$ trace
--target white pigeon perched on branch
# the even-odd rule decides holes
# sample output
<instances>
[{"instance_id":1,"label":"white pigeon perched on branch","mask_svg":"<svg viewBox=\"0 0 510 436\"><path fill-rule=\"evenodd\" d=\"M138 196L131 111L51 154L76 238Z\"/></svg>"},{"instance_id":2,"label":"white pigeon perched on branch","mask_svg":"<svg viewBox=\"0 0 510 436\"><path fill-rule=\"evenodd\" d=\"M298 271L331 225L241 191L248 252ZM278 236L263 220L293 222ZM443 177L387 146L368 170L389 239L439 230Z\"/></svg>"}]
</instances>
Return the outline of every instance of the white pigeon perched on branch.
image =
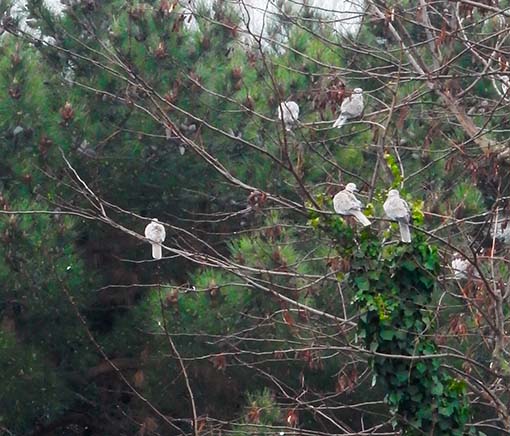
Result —
<instances>
[{"instance_id":1,"label":"white pigeon perched on branch","mask_svg":"<svg viewBox=\"0 0 510 436\"><path fill-rule=\"evenodd\" d=\"M383 207L386 214L389 218L398 222L401 236L401 241L405 243L411 243L411 237L409 225L410 217L410 210L407 202L400 197L398 190L393 189L389 191L387 199L384 204Z\"/></svg>"},{"instance_id":2,"label":"white pigeon perched on branch","mask_svg":"<svg viewBox=\"0 0 510 436\"><path fill-rule=\"evenodd\" d=\"M451 268L454 274L453 279L463 279L470 278L479 279L480 275L477 269L475 269L474 265L465 258L461 257L459 254L455 254L451 262Z\"/></svg>"},{"instance_id":3,"label":"white pigeon perched on branch","mask_svg":"<svg viewBox=\"0 0 510 436\"><path fill-rule=\"evenodd\" d=\"M278 119L283 121L287 131L290 131L292 126L296 124L298 120L300 110L298 104L293 101L288 101L280 103L278 110Z\"/></svg>"},{"instance_id":4,"label":"white pigeon perched on branch","mask_svg":"<svg viewBox=\"0 0 510 436\"><path fill-rule=\"evenodd\" d=\"M344 99L341 105L340 114L336 121L334 122L333 127L340 128L343 126L348 119L355 118L361 115L363 111L364 107L363 96L363 90L360 88L355 88L352 93L350 97Z\"/></svg>"},{"instance_id":5,"label":"white pigeon perched on branch","mask_svg":"<svg viewBox=\"0 0 510 436\"><path fill-rule=\"evenodd\" d=\"M341 215L347 215L354 216L363 226L367 226L371 224L371 221L362 213L361 209L364 205L355 197L354 192L358 191L355 183L348 183L344 189L336 194L333 199L333 204L335 212Z\"/></svg>"},{"instance_id":6,"label":"white pigeon perched on branch","mask_svg":"<svg viewBox=\"0 0 510 436\"><path fill-rule=\"evenodd\" d=\"M162 247L161 245L164 241L166 237L165 227L159 223L158 219L154 218L145 228L145 237L150 240L152 247L152 255L154 259L161 259L162 255Z\"/></svg>"},{"instance_id":7,"label":"white pigeon perched on branch","mask_svg":"<svg viewBox=\"0 0 510 436\"><path fill-rule=\"evenodd\" d=\"M451 262L451 267L454 273L454 278L457 279L462 279L467 278L467 272L470 265L469 261L460 257L461 256L455 255L457 256L454 256Z\"/></svg>"}]
</instances>

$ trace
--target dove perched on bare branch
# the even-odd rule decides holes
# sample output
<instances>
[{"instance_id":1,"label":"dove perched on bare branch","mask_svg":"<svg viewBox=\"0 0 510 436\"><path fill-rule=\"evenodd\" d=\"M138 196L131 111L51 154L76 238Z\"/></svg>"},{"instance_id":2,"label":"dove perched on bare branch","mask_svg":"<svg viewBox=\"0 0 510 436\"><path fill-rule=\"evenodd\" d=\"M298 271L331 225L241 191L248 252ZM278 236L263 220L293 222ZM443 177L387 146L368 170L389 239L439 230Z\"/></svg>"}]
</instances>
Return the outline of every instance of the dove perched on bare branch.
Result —
<instances>
[{"instance_id":1,"label":"dove perched on bare branch","mask_svg":"<svg viewBox=\"0 0 510 436\"><path fill-rule=\"evenodd\" d=\"M401 241L407 243L411 243L411 236L409 227L410 215L410 210L407 202L400 197L398 190L393 189L389 191L387 199L384 204L383 207L386 214L389 218L398 222L401 236Z\"/></svg>"},{"instance_id":2,"label":"dove perched on bare branch","mask_svg":"<svg viewBox=\"0 0 510 436\"><path fill-rule=\"evenodd\" d=\"M467 272L470 265L469 261L460 257L461 256L454 256L451 262L451 269L453 270L455 279L462 279L467 278Z\"/></svg>"},{"instance_id":3,"label":"dove perched on bare branch","mask_svg":"<svg viewBox=\"0 0 510 436\"><path fill-rule=\"evenodd\" d=\"M161 259L162 255L162 247L161 245L164 241L166 236L165 227L159 223L158 219L154 218L145 228L145 237L151 242L152 248L152 255L154 259Z\"/></svg>"},{"instance_id":4,"label":"dove perched on bare branch","mask_svg":"<svg viewBox=\"0 0 510 436\"><path fill-rule=\"evenodd\" d=\"M364 107L363 96L363 90L360 88L355 88L352 93L350 97L344 99L341 105L340 114L336 121L334 122L333 127L340 128L344 125L347 120L351 118L355 118L361 115L363 111Z\"/></svg>"},{"instance_id":5,"label":"dove perched on bare branch","mask_svg":"<svg viewBox=\"0 0 510 436\"><path fill-rule=\"evenodd\" d=\"M348 183L344 189L336 194L333 199L333 204L335 212L341 215L347 215L354 216L363 226L367 226L371 224L371 221L362 213L361 209L364 205L355 197L354 192L358 191L355 183Z\"/></svg>"},{"instance_id":6,"label":"dove perched on bare branch","mask_svg":"<svg viewBox=\"0 0 510 436\"><path fill-rule=\"evenodd\" d=\"M278 119L283 121L285 125L287 131L290 131L292 126L296 124L298 120L300 110L298 104L293 101L282 102L279 106L278 111Z\"/></svg>"}]
</instances>

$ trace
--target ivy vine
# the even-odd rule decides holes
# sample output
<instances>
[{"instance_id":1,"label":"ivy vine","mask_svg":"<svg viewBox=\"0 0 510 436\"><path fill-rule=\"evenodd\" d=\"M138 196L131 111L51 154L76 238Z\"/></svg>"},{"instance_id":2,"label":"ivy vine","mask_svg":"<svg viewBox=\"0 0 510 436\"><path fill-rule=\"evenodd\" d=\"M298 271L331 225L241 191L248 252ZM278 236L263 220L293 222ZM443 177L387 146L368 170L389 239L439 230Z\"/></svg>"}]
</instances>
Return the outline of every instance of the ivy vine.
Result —
<instances>
[{"instance_id":1,"label":"ivy vine","mask_svg":"<svg viewBox=\"0 0 510 436\"><path fill-rule=\"evenodd\" d=\"M440 359L432 356L438 353L438 348L431 336L434 324L430 307L440 268L440 261L437 248L429 243L423 235L414 232L412 244L383 242L374 229L366 228L357 233L340 217L325 217L312 213L309 223L318 230L325 230L333 237L339 256L348 259L351 267L348 275L338 277L348 284L354 292L354 303L359 314L357 337L373 355L370 360L375 382L382 385L386 393L385 399L393 416L393 425L407 435L463 435L470 413L465 381L453 377L441 367Z\"/></svg>"}]
</instances>

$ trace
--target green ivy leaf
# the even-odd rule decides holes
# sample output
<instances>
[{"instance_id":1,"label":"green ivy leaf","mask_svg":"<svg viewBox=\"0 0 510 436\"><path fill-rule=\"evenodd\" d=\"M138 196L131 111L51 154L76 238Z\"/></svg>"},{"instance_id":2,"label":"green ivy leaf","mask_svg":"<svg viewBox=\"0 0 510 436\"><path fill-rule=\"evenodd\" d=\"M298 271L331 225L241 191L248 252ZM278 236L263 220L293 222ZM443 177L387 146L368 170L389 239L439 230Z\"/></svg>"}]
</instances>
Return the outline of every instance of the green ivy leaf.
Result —
<instances>
[{"instance_id":1,"label":"green ivy leaf","mask_svg":"<svg viewBox=\"0 0 510 436\"><path fill-rule=\"evenodd\" d=\"M437 396L441 396L443 393L444 389L442 383L438 382L432 386L431 391L432 394Z\"/></svg>"},{"instance_id":2,"label":"green ivy leaf","mask_svg":"<svg viewBox=\"0 0 510 436\"><path fill-rule=\"evenodd\" d=\"M362 291L368 291L370 286L369 280L365 277L361 276L362 277L356 277L355 280L356 286Z\"/></svg>"},{"instance_id":3,"label":"green ivy leaf","mask_svg":"<svg viewBox=\"0 0 510 436\"><path fill-rule=\"evenodd\" d=\"M380 334L379 334L382 339L386 341L388 341L392 340L395 336L395 331L393 330L381 330Z\"/></svg>"},{"instance_id":4,"label":"green ivy leaf","mask_svg":"<svg viewBox=\"0 0 510 436\"><path fill-rule=\"evenodd\" d=\"M439 407L439 409L438 410L441 415L446 416L448 417L452 415L454 411L454 406L450 404L446 407Z\"/></svg>"},{"instance_id":5,"label":"green ivy leaf","mask_svg":"<svg viewBox=\"0 0 510 436\"><path fill-rule=\"evenodd\" d=\"M401 266L404 270L405 269L409 271L413 271L416 270L416 264L413 262L409 260L405 260L407 261L402 262Z\"/></svg>"},{"instance_id":6,"label":"green ivy leaf","mask_svg":"<svg viewBox=\"0 0 510 436\"><path fill-rule=\"evenodd\" d=\"M403 370L396 373L396 377L399 382L406 382L409 378L409 371L405 370Z\"/></svg>"}]
</instances>

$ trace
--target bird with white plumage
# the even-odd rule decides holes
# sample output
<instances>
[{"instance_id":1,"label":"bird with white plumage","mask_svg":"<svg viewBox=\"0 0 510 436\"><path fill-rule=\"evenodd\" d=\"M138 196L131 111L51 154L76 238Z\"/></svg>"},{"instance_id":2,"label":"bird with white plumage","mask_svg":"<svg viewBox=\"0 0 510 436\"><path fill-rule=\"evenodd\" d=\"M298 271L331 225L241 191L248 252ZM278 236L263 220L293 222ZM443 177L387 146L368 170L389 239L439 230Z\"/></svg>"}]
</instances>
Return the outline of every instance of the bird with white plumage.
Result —
<instances>
[{"instance_id":1,"label":"bird with white plumage","mask_svg":"<svg viewBox=\"0 0 510 436\"><path fill-rule=\"evenodd\" d=\"M391 189L388 193L387 199L384 204L383 207L386 214L390 219L398 222L401 236L401 241L405 243L411 243L411 235L409 225L411 216L409 207L406 201L400 197L399 191L395 189Z\"/></svg>"},{"instance_id":2,"label":"bird with white plumage","mask_svg":"<svg viewBox=\"0 0 510 436\"><path fill-rule=\"evenodd\" d=\"M356 185L353 183L348 183L344 189L336 194L333 199L333 204L335 212L341 215L348 216L352 216L364 226L368 226L372 223L362 212L363 205L360 200L357 199L354 193L358 191Z\"/></svg>"},{"instance_id":3,"label":"bird with white plumage","mask_svg":"<svg viewBox=\"0 0 510 436\"><path fill-rule=\"evenodd\" d=\"M146 226L145 231L145 237L148 239L152 246L152 257L155 259L161 259L162 255L162 248L161 244L165 241L166 235L165 227L159 222L157 218L153 218L151 222Z\"/></svg>"},{"instance_id":4,"label":"bird with white plumage","mask_svg":"<svg viewBox=\"0 0 510 436\"><path fill-rule=\"evenodd\" d=\"M462 279L467 278L468 268L470 267L470 263L468 260L461 257L457 255L458 256L454 256L451 262L451 268L453 271L455 280L456 279Z\"/></svg>"},{"instance_id":5,"label":"bird with white plumage","mask_svg":"<svg viewBox=\"0 0 510 436\"><path fill-rule=\"evenodd\" d=\"M336 121L334 122L333 127L337 128L341 128L349 119L359 117L362 113L364 109L363 92L362 88L355 88L352 92L351 96L347 97L342 102L340 110L340 114Z\"/></svg>"},{"instance_id":6,"label":"bird with white plumage","mask_svg":"<svg viewBox=\"0 0 510 436\"><path fill-rule=\"evenodd\" d=\"M278 119L283 122L287 131L290 131L293 126L297 124L300 111L299 107L297 103L293 101L285 101L280 104L278 108Z\"/></svg>"}]
</instances>

